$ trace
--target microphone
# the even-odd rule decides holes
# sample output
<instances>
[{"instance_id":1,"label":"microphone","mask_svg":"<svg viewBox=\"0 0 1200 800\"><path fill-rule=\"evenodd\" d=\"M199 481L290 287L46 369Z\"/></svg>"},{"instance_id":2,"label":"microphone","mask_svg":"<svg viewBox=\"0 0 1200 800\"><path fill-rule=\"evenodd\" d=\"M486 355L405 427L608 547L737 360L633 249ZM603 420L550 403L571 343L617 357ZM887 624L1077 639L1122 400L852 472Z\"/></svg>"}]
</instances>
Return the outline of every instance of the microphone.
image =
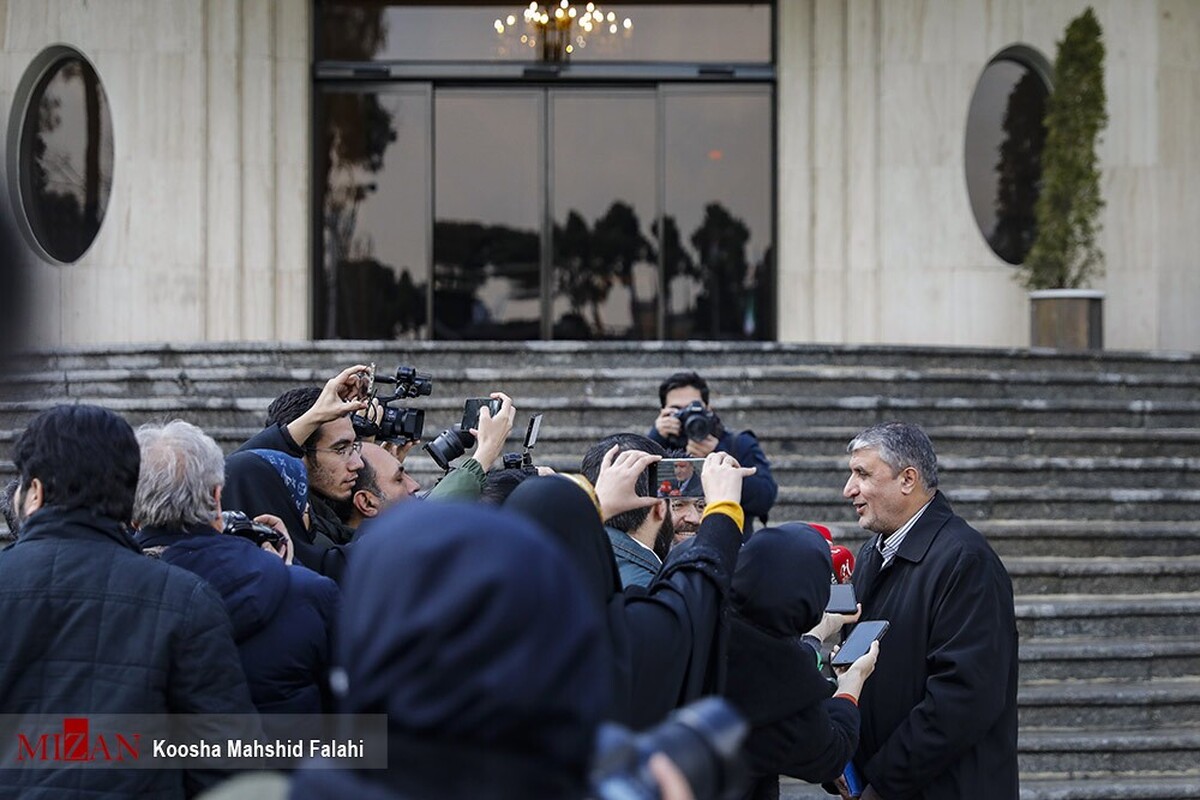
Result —
<instances>
[{"instance_id":1,"label":"microphone","mask_svg":"<svg viewBox=\"0 0 1200 800\"><path fill-rule=\"evenodd\" d=\"M854 556L850 549L844 546L830 543L830 548L833 565L833 573L836 583L849 583L852 577L855 561Z\"/></svg>"}]
</instances>

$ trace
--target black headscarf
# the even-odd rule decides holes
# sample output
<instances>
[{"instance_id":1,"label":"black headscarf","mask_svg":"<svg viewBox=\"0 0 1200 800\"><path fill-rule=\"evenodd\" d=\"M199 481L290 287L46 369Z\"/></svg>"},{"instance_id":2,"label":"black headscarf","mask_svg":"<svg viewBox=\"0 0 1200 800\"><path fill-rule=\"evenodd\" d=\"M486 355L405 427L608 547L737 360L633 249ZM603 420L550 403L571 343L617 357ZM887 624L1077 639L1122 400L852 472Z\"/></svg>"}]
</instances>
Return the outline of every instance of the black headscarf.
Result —
<instances>
[{"instance_id":1,"label":"black headscarf","mask_svg":"<svg viewBox=\"0 0 1200 800\"><path fill-rule=\"evenodd\" d=\"M735 612L764 630L778 636L800 636L813 628L821 619L829 598L832 576L832 562L828 542L809 526L792 523L786 527L762 529L742 548L733 580L733 607Z\"/></svg>"},{"instance_id":2,"label":"black headscarf","mask_svg":"<svg viewBox=\"0 0 1200 800\"><path fill-rule=\"evenodd\" d=\"M716 633L719 607L698 602L692 585L686 579L657 581L645 592L623 593L611 544L593 500L580 486L561 476L527 479L510 496L505 506L535 521L568 550L575 564L577 577L603 613L607 625L612 656L609 662L614 697L605 717L639 729L659 721L672 709L715 690L714 648L720 647Z\"/></svg>"},{"instance_id":3,"label":"black headscarf","mask_svg":"<svg viewBox=\"0 0 1200 800\"><path fill-rule=\"evenodd\" d=\"M377 776L400 794L418 797L452 796L463 779L480 797L581 797L596 726L609 703L603 630L599 614L563 553L522 516L481 505L406 503L387 511L360 541L347 574L337 655L348 680L340 710L350 713L387 713L391 733L388 776Z\"/></svg>"},{"instance_id":4,"label":"black headscarf","mask_svg":"<svg viewBox=\"0 0 1200 800\"><path fill-rule=\"evenodd\" d=\"M758 531L742 549L733 580L732 600L733 610L729 656L727 694L755 726L783 718L832 695L832 688L817 670L815 653L798 639L820 621L829 598L832 575L832 562L827 541L808 525L790 525L785 528L766 528Z\"/></svg>"}]
</instances>

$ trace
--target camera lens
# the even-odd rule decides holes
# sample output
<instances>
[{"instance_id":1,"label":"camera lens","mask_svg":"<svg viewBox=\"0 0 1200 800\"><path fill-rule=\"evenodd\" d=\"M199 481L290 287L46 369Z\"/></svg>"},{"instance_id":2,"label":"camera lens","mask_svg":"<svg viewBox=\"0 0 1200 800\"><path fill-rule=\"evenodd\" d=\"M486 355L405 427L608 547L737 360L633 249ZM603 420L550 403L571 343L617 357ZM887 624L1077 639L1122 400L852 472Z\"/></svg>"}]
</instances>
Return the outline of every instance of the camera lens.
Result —
<instances>
[{"instance_id":1,"label":"camera lens","mask_svg":"<svg viewBox=\"0 0 1200 800\"><path fill-rule=\"evenodd\" d=\"M659 797L657 785L647 767L650 756L660 751L669 757L686 777L696 798L721 798L738 795L743 788L747 774L740 758L740 749L748 731L748 725L725 699L709 696L677 710L658 726L638 736L617 725L608 724L601 727L598 739L598 752L591 777L593 793L599 800L639 800Z\"/></svg>"},{"instance_id":2,"label":"camera lens","mask_svg":"<svg viewBox=\"0 0 1200 800\"><path fill-rule=\"evenodd\" d=\"M461 426L456 424L452 428L445 430L432 441L424 445L425 449L442 470L448 470L453 461L464 454L467 447L475 445L475 437L467 431L461 430Z\"/></svg>"}]
</instances>

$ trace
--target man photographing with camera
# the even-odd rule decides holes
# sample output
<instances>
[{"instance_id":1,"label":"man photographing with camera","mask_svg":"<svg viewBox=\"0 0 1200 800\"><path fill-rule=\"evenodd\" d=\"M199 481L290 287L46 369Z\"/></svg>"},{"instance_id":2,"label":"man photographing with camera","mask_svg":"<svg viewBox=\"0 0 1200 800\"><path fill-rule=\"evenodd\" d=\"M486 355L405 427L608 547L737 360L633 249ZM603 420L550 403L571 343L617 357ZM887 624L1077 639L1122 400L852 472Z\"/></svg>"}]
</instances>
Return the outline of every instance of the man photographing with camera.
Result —
<instances>
[{"instance_id":1,"label":"man photographing with camera","mask_svg":"<svg viewBox=\"0 0 1200 800\"><path fill-rule=\"evenodd\" d=\"M693 370L671 374L659 387L659 396L662 407L653 427L649 432L649 438L668 449L685 450L690 457L703 458L713 452L729 452L743 467L754 467L758 470L744 481L741 504L748 518L756 517L765 523L779 490L770 470L770 465L754 433L748 430L736 433L727 430L709 404L709 388L707 382Z\"/></svg>"}]
</instances>

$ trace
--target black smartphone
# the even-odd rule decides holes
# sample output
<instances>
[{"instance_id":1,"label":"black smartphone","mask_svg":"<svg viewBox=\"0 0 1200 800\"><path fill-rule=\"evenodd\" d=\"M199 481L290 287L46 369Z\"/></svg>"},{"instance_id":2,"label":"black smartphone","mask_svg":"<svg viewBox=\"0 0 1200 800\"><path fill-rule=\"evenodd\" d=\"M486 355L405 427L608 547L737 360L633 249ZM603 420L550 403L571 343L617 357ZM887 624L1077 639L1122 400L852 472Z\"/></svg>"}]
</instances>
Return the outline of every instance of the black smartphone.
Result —
<instances>
[{"instance_id":1,"label":"black smartphone","mask_svg":"<svg viewBox=\"0 0 1200 800\"><path fill-rule=\"evenodd\" d=\"M857 601L853 584L847 583L843 584L832 584L829 601L825 609L826 612L837 614L854 614L857 610Z\"/></svg>"},{"instance_id":2,"label":"black smartphone","mask_svg":"<svg viewBox=\"0 0 1200 800\"><path fill-rule=\"evenodd\" d=\"M848 666L867 653L872 642L881 639L889 628L889 622L885 620L862 621L857 624L830 663L834 666Z\"/></svg>"},{"instance_id":3,"label":"black smartphone","mask_svg":"<svg viewBox=\"0 0 1200 800\"><path fill-rule=\"evenodd\" d=\"M704 496L701 475L705 458L665 458L648 466L649 484L654 496L661 498L682 497L702 498Z\"/></svg>"},{"instance_id":4,"label":"black smartphone","mask_svg":"<svg viewBox=\"0 0 1200 800\"><path fill-rule=\"evenodd\" d=\"M470 398L465 401L463 417L461 424L463 432L478 427L480 409L485 406L489 408L492 418L499 412L503 402L499 399L487 398Z\"/></svg>"}]
</instances>

